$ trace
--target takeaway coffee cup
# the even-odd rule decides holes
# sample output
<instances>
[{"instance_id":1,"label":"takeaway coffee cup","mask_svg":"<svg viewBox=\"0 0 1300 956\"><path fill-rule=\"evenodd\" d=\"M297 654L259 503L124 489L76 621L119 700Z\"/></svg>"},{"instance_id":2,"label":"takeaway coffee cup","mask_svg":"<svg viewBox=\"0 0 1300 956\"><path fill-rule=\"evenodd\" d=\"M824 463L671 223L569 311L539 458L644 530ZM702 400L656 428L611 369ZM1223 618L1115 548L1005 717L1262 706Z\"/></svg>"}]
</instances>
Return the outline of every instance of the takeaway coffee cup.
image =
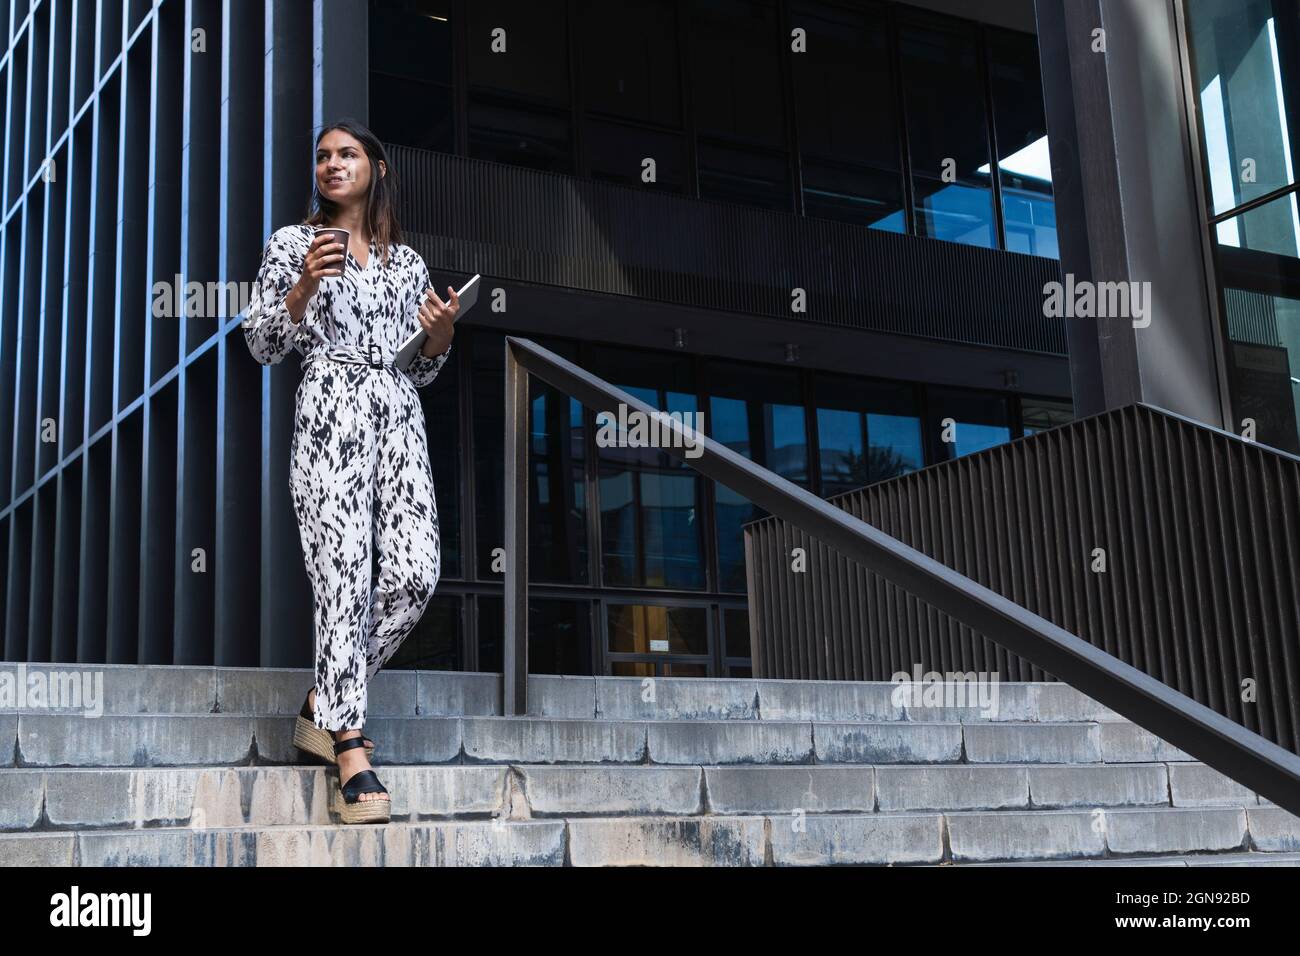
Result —
<instances>
[{"instance_id":1,"label":"takeaway coffee cup","mask_svg":"<svg viewBox=\"0 0 1300 956\"><path fill-rule=\"evenodd\" d=\"M315 235L327 234L331 235L334 242L340 243L343 247L344 261L335 264L337 270L336 275L342 275L348 251L348 247L350 239L350 231L345 229L332 227L318 227L315 231Z\"/></svg>"}]
</instances>

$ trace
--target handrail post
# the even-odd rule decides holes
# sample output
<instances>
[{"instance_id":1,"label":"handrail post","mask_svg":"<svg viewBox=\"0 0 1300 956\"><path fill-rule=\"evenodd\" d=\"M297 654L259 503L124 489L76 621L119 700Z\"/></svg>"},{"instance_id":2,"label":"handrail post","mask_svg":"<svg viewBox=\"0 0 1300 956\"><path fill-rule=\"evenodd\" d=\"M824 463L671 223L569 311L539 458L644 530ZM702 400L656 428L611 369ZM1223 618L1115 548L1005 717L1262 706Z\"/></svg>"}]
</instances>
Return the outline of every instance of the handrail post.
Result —
<instances>
[{"instance_id":1,"label":"handrail post","mask_svg":"<svg viewBox=\"0 0 1300 956\"><path fill-rule=\"evenodd\" d=\"M529 375L514 356L511 345L507 340L505 348L504 541L505 580L504 585L503 712L504 716L522 716L528 713L527 688L528 662L527 632L528 540L528 466L529 412L528 395Z\"/></svg>"}]
</instances>

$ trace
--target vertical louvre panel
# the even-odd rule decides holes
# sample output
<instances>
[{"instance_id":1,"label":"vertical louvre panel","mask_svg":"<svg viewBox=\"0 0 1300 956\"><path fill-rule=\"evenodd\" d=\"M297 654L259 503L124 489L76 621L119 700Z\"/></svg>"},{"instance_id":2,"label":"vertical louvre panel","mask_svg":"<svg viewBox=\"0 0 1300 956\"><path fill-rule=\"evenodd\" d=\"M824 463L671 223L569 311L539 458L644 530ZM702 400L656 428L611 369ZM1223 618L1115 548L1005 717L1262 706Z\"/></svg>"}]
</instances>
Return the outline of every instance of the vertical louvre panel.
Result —
<instances>
[{"instance_id":1,"label":"vertical louvre panel","mask_svg":"<svg viewBox=\"0 0 1300 956\"><path fill-rule=\"evenodd\" d=\"M1147 406L1133 406L1083 420L830 499L843 509L1289 750L1300 743L1300 460ZM748 526L755 579L768 584L749 598L758 656L778 669L764 671L766 677L795 677L787 662L809 658L797 675L815 679L889 680L898 671L997 671L1004 680L1053 679L1028 663L828 549L814 545L807 575L788 575L774 544L807 538L777 518L767 517ZM776 596L786 587L815 588L825 608L852 607L853 614L811 612L802 605L779 604ZM851 650L829 666L807 651L824 643ZM1092 571L1094 548L1105 552L1105 573ZM815 585L789 583L798 577L818 579Z\"/></svg>"}]
</instances>

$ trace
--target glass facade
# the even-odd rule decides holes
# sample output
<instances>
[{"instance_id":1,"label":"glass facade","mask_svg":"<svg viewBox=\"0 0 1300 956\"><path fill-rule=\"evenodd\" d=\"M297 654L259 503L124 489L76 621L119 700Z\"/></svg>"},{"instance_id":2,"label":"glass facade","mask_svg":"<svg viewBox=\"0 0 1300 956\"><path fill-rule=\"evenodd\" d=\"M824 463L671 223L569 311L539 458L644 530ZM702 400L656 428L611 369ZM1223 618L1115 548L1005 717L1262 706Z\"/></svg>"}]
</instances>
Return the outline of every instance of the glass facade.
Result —
<instances>
[{"instance_id":1,"label":"glass facade","mask_svg":"<svg viewBox=\"0 0 1300 956\"><path fill-rule=\"evenodd\" d=\"M539 673L690 674L742 677L749 672L743 525L765 512L655 448L600 447L594 414L533 379L530 406L530 671ZM815 370L745 363L672 351L627 348L529 334L532 339L662 411L703 412L703 427L713 439L825 498L1071 420L1069 401L823 373ZM444 572L435 605L392 666L450 666L478 670L500 670L503 516L503 333L467 325L457 329L456 360L424 391L442 530Z\"/></svg>"},{"instance_id":2,"label":"glass facade","mask_svg":"<svg viewBox=\"0 0 1300 956\"><path fill-rule=\"evenodd\" d=\"M1300 107L1300 4L1295 0L1187 0L1187 42L1196 97L1208 216L1215 247L1225 359L1235 430L1282 449L1300 454L1300 219L1295 168L1298 147L1296 110Z\"/></svg>"},{"instance_id":3,"label":"glass facade","mask_svg":"<svg viewBox=\"0 0 1300 956\"><path fill-rule=\"evenodd\" d=\"M515 0L371 0L372 48L370 93L372 126L383 141L707 199L861 224L866 227L1055 258L1057 253L1050 170L1035 37L896 3L824 3L795 0L643 0L614 4L585 0L555 6ZM803 50L794 53L788 29L802 31ZM416 57L417 39L438 55Z\"/></svg>"},{"instance_id":4,"label":"glass facade","mask_svg":"<svg viewBox=\"0 0 1300 956\"><path fill-rule=\"evenodd\" d=\"M0 349L7 371L0 394L0 479L8 492L0 518L0 611L7 660L302 667L310 647L312 607L287 478L297 360L269 369L250 360L237 313L158 317L144 306L156 282L251 279L269 231L301 217L312 128L340 94L322 84L326 65L368 63L370 122L386 140L505 163L900 231L921 231L911 133L953 121L941 111L906 116L902 35L922 41L926 31L961 37L983 89L981 131L989 163L1001 134L993 41L1016 35L891 4L634 0L617 6L578 0L556 7L489 0L376 0L368 6L369 46L335 3L294 8L252 0L70 3L0 4L0 36L9 36L0 82L8 106L0 236ZM592 413L535 381L530 398L530 668L543 673L749 674L742 526L762 513L660 453L598 447ZM918 384L822 375L807 368L550 338L529 336L664 410L703 412L706 429L720 441L817 494L828 495L977 447L958 427L960 449L939 445L934 390ZM443 575L431 605L392 666L490 670L501 668L503 334L467 324L458 331L454 359L422 394L439 509ZM980 225L999 244L1011 189L963 153L957 167L993 210ZM806 28L812 54L776 69L791 20ZM188 55L190 19L205 11L213 17L210 56ZM989 392L986 401L1007 411L998 440L1019 435L1020 400ZM504 26L510 69L481 38ZM720 59L701 53L705 36L727 51ZM852 105L846 114L825 107L831 92ZM643 158L656 159L653 185L641 179ZM754 89L781 107L755 107Z\"/></svg>"}]
</instances>

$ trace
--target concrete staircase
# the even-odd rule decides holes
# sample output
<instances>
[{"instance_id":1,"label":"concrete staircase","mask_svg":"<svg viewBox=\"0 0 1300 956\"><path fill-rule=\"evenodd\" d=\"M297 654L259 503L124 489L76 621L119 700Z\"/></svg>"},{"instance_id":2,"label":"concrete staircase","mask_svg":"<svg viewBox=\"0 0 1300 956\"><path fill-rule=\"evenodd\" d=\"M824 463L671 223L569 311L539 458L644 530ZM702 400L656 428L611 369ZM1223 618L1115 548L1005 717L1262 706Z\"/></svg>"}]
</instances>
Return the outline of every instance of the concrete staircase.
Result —
<instances>
[{"instance_id":1,"label":"concrete staircase","mask_svg":"<svg viewBox=\"0 0 1300 956\"><path fill-rule=\"evenodd\" d=\"M311 680L310 671L197 667L26 665L26 675L102 674L102 716L32 704L0 712L0 865L748 865L1048 863L1074 865L1300 865L1300 820L1062 684L1000 683L997 709L895 705L892 684L797 681L531 677L533 717L501 718L500 674L386 671L371 686L367 734L378 743L374 764L393 797L393 822L382 826L335 823L336 771L304 760L291 744L293 721Z\"/></svg>"}]
</instances>

